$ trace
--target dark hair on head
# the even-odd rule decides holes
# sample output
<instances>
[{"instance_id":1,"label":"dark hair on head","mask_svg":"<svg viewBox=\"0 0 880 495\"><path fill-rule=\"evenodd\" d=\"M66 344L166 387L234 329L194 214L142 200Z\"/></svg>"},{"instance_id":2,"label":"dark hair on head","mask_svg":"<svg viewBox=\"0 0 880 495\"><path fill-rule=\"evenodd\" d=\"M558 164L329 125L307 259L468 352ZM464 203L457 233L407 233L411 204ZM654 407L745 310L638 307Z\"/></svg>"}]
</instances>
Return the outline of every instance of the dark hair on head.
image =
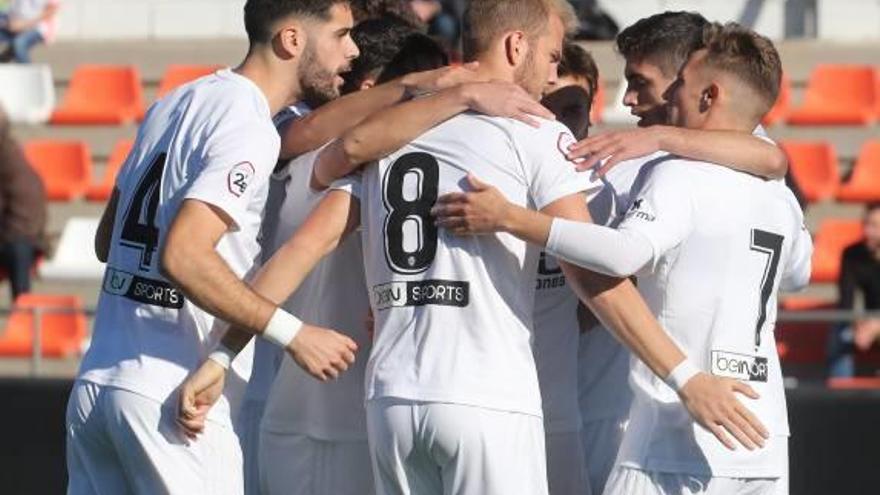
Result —
<instances>
[{"instance_id":1,"label":"dark hair on head","mask_svg":"<svg viewBox=\"0 0 880 495\"><path fill-rule=\"evenodd\" d=\"M639 62L648 60L658 66L666 77L675 77L688 59L691 53L702 47L703 39L703 29L709 23L702 15L692 12L675 12L667 11L640 20L620 32L616 39L617 50L626 60Z\"/></svg>"},{"instance_id":2,"label":"dark hair on head","mask_svg":"<svg viewBox=\"0 0 880 495\"><path fill-rule=\"evenodd\" d=\"M715 23L706 26L703 35L703 44L707 54L703 63L710 68L730 74L751 89L758 98L755 102L755 117L760 118L773 106L778 97L782 73L782 64L778 53L773 43L767 38L741 25L732 22L723 25Z\"/></svg>"},{"instance_id":3,"label":"dark hair on head","mask_svg":"<svg viewBox=\"0 0 880 495\"><path fill-rule=\"evenodd\" d=\"M396 17L410 24L414 27L422 31L425 27L410 5L410 0L351 0L351 4L356 24L369 19L391 16Z\"/></svg>"},{"instance_id":4,"label":"dark hair on head","mask_svg":"<svg viewBox=\"0 0 880 495\"><path fill-rule=\"evenodd\" d=\"M880 201L875 201L873 202L869 202L866 206L865 212L865 216L869 215L875 211L880 210Z\"/></svg>"},{"instance_id":5,"label":"dark hair on head","mask_svg":"<svg viewBox=\"0 0 880 495\"><path fill-rule=\"evenodd\" d=\"M597 66L590 52L574 42L567 40L563 47L562 54L557 71L559 77L573 76L583 78L587 80L590 91L590 100L594 98L598 89L599 75Z\"/></svg>"},{"instance_id":6,"label":"dark hair on head","mask_svg":"<svg viewBox=\"0 0 880 495\"><path fill-rule=\"evenodd\" d=\"M331 7L337 4L349 4L349 0L247 0L244 7L244 23L250 44L268 43L274 35L272 27L278 20L288 16L309 17L324 20L329 20Z\"/></svg>"},{"instance_id":7,"label":"dark hair on head","mask_svg":"<svg viewBox=\"0 0 880 495\"><path fill-rule=\"evenodd\" d=\"M410 73L431 70L443 67L449 64L449 57L442 45L429 36L419 33L414 33L407 37L399 51L386 66L377 80L377 85L401 77Z\"/></svg>"},{"instance_id":8,"label":"dark hair on head","mask_svg":"<svg viewBox=\"0 0 880 495\"><path fill-rule=\"evenodd\" d=\"M352 63L350 71L342 76L345 81L340 91L345 94L358 90L365 79L377 77L383 69L398 53L405 39L417 31L412 25L394 16L384 16L379 18L371 19L358 23L351 32L352 39L359 49L360 54Z\"/></svg>"}]
</instances>

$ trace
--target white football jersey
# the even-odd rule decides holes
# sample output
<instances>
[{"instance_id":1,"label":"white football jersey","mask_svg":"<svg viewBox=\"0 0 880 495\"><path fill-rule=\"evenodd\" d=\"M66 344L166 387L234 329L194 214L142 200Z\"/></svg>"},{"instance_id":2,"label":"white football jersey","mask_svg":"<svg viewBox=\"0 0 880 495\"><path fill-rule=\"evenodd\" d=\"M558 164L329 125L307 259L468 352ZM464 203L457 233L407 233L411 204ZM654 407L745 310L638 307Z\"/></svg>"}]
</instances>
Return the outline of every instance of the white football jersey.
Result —
<instances>
[{"instance_id":1,"label":"white football jersey","mask_svg":"<svg viewBox=\"0 0 880 495\"><path fill-rule=\"evenodd\" d=\"M748 382L762 398L756 400L740 399L768 428L772 437L765 448L750 452L743 448L730 452L713 435L694 422L680 402L677 394L638 360L634 360L630 378L635 397L619 459L623 465L653 471L678 472L727 477L776 477L785 474L783 449L789 433L782 376L774 336L778 288L788 280L805 282L809 276L812 242L803 225L803 215L791 191L780 181L768 181L715 165L675 159L655 165L618 229L634 231L652 246L654 254L651 264L638 274L639 288L658 320L692 362L707 373Z\"/></svg>"},{"instance_id":2,"label":"white football jersey","mask_svg":"<svg viewBox=\"0 0 880 495\"><path fill-rule=\"evenodd\" d=\"M633 395L628 387L622 386L629 374L630 353L604 326L598 325L581 335L579 348L578 381L578 390L581 418L584 423L615 418L627 418ZM662 150L649 155L617 164L603 177L604 187L589 205L592 218L595 223L615 227L620 223L631 205L633 191L637 192L642 188L651 168L673 156ZM772 143L763 127L758 125L752 134Z\"/></svg>"},{"instance_id":3,"label":"white football jersey","mask_svg":"<svg viewBox=\"0 0 880 495\"><path fill-rule=\"evenodd\" d=\"M455 403L541 416L541 400L531 344L535 279L539 250L507 234L459 237L435 227L430 211L439 194L466 190L468 172L499 189L511 202L538 210L567 195L598 190L600 184L587 173L578 174L563 152L574 141L569 131L558 122L543 121L539 130L512 120L467 113L446 121L364 172L361 203L366 275L376 322L376 338L367 371L367 400L388 397L418 401Z\"/></svg>"},{"instance_id":4,"label":"white football jersey","mask_svg":"<svg viewBox=\"0 0 880 495\"><path fill-rule=\"evenodd\" d=\"M348 238L313 269L294 294L284 304L284 308L304 321L338 331L352 338L358 345L356 361L340 378L329 383L322 383L306 373L291 359L284 359L272 386L262 424L262 429L273 433L298 434L326 441L361 441L366 439L366 424L364 404L364 378L367 359L370 353L370 337L365 323L369 312L369 298L366 290L360 232L354 232ZM286 188L286 196L280 211L278 228L272 239L265 239L273 252L293 235L324 195L311 189L310 182L314 165L321 149L298 157L289 166L290 179Z\"/></svg>"},{"instance_id":5,"label":"white football jersey","mask_svg":"<svg viewBox=\"0 0 880 495\"><path fill-rule=\"evenodd\" d=\"M269 176L277 159L280 142L272 124L269 105L264 95L253 82L227 69L181 87L152 106L139 130L134 148L117 179L120 195L112 235L112 243L97 312L91 346L81 364L79 379L129 390L159 401L165 401L186 377L205 357L219 333L212 330L215 318L190 301L159 272L159 256L169 227L185 198L202 201L224 212L235 224L217 243L216 251L239 278L245 278L253 268L260 250L257 243ZM221 402L210 414L228 420L228 406Z\"/></svg>"}]
</instances>

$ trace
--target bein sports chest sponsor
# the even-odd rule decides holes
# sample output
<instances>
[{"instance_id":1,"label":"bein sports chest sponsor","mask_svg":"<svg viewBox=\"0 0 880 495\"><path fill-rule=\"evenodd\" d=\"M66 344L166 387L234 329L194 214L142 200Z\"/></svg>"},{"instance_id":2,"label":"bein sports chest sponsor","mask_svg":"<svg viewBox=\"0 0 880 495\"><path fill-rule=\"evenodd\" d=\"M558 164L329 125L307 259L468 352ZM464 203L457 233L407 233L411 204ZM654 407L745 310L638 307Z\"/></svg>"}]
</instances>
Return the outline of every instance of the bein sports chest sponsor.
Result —
<instances>
[{"instance_id":1,"label":"bein sports chest sponsor","mask_svg":"<svg viewBox=\"0 0 880 495\"><path fill-rule=\"evenodd\" d=\"M713 375L745 381L763 382L767 382L769 367L767 358L758 356L753 356L723 351L713 350L711 354L711 371Z\"/></svg>"}]
</instances>

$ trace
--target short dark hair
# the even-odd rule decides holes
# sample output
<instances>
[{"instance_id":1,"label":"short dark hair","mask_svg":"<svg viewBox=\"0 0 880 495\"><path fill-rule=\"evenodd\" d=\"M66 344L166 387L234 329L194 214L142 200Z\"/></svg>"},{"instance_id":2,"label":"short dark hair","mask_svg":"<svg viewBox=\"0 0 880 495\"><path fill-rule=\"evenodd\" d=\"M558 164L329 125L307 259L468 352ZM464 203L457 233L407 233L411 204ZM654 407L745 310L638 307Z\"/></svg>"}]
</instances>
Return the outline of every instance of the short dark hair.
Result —
<instances>
[{"instance_id":1,"label":"short dark hair","mask_svg":"<svg viewBox=\"0 0 880 495\"><path fill-rule=\"evenodd\" d=\"M386 66L377 80L378 85L410 73L431 70L443 67L449 64L449 57L442 45L429 36L419 33L413 33L405 39L399 51Z\"/></svg>"},{"instance_id":2,"label":"short dark hair","mask_svg":"<svg viewBox=\"0 0 880 495\"><path fill-rule=\"evenodd\" d=\"M272 25L281 18L289 16L298 16L309 17L324 20L329 20L330 16L329 10L336 4L349 4L349 0L247 0L244 7L244 23L250 44L267 43L273 38Z\"/></svg>"},{"instance_id":3,"label":"short dark hair","mask_svg":"<svg viewBox=\"0 0 880 495\"><path fill-rule=\"evenodd\" d=\"M342 76L345 81L341 89L341 93L349 93L357 90L366 79L378 77L382 70L398 53L405 40L417 31L412 25L405 21L393 16L385 16L379 18L371 19L361 22L354 27L351 33L352 38L359 49L360 55L352 63L350 71Z\"/></svg>"},{"instance_id":4,"label":"short dark hair","mask_svg":"<svg viewBox=\"0 0 880 495\"><path fill-rule=\"evenodd\" d=\"M707 25L704 31L703 44L707 53L703 63L715 70L723 71L735 77L752 90L760 100L756 102L757 117L762 117L775 103L778 96L782 74L782 67L779 55L773 43L767 38L741 25L732 22L723 25L715 23Z\"/></svg>"},{"instance_id":5,"label":"short dark hair","mask_svg":"<svg viewBox=\"0 0 880 495\"><path fill-rule=\"evenodd\" d=\"M562 54L557 71L559 77L573 76L583 78L587 80L590 91L590 100L594 98L598 90L599 76L597 65L590 52L572 41L567 40L563 47Z\"/></svg>"},{"instance_id":6,"label":"short dark hair","mask_svg":"<svg viewBox=\"0 0 880 495\"><path fill-rule=\"evenodd\" d=\"M391 16L395 16L419 29L423 29L424 25L415 13L410 5L410 0L351 0L351 4L355 21L358 23L370 19Z\"/></svg>"},{"instance_id":7,"label":"short dark hair","mask_svg":"<svg viewBox=\"0 0 880 495\"><path fill-rule=\"evenodd\" d=\"M688 59L690 54L702 47L703 39L703 30L708 22L702 15L693 12L667 11L640 20L620 32L616 39L617 50L626 60L639 62L649 60L660 68L666 77L675 77Z\"/></svg>"}]
</instances>

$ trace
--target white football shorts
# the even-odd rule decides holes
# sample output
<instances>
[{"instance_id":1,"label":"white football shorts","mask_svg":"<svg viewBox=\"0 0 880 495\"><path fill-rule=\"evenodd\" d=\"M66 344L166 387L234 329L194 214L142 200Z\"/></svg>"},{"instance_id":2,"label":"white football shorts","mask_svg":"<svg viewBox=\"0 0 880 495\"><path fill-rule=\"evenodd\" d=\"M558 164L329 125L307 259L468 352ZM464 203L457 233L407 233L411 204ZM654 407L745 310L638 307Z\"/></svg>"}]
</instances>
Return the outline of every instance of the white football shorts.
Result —
<instances>
[{"instance_id":1,"label":"white football shorts","mask_svg":"<svg viewBox=\"0 0 880 495\"><path fill-rule=\"evenodd\" d=\"M71 393L66 414L67 432L67 464L69 476L68 495L178 494L183 495L239 495L243 494L242 459L238 440L231 428L212 421L208 422L204 433L196 440L190 441L182 433L175 420L175 408L126 390L77 381Z\"/></svg>"}]
</instances>

